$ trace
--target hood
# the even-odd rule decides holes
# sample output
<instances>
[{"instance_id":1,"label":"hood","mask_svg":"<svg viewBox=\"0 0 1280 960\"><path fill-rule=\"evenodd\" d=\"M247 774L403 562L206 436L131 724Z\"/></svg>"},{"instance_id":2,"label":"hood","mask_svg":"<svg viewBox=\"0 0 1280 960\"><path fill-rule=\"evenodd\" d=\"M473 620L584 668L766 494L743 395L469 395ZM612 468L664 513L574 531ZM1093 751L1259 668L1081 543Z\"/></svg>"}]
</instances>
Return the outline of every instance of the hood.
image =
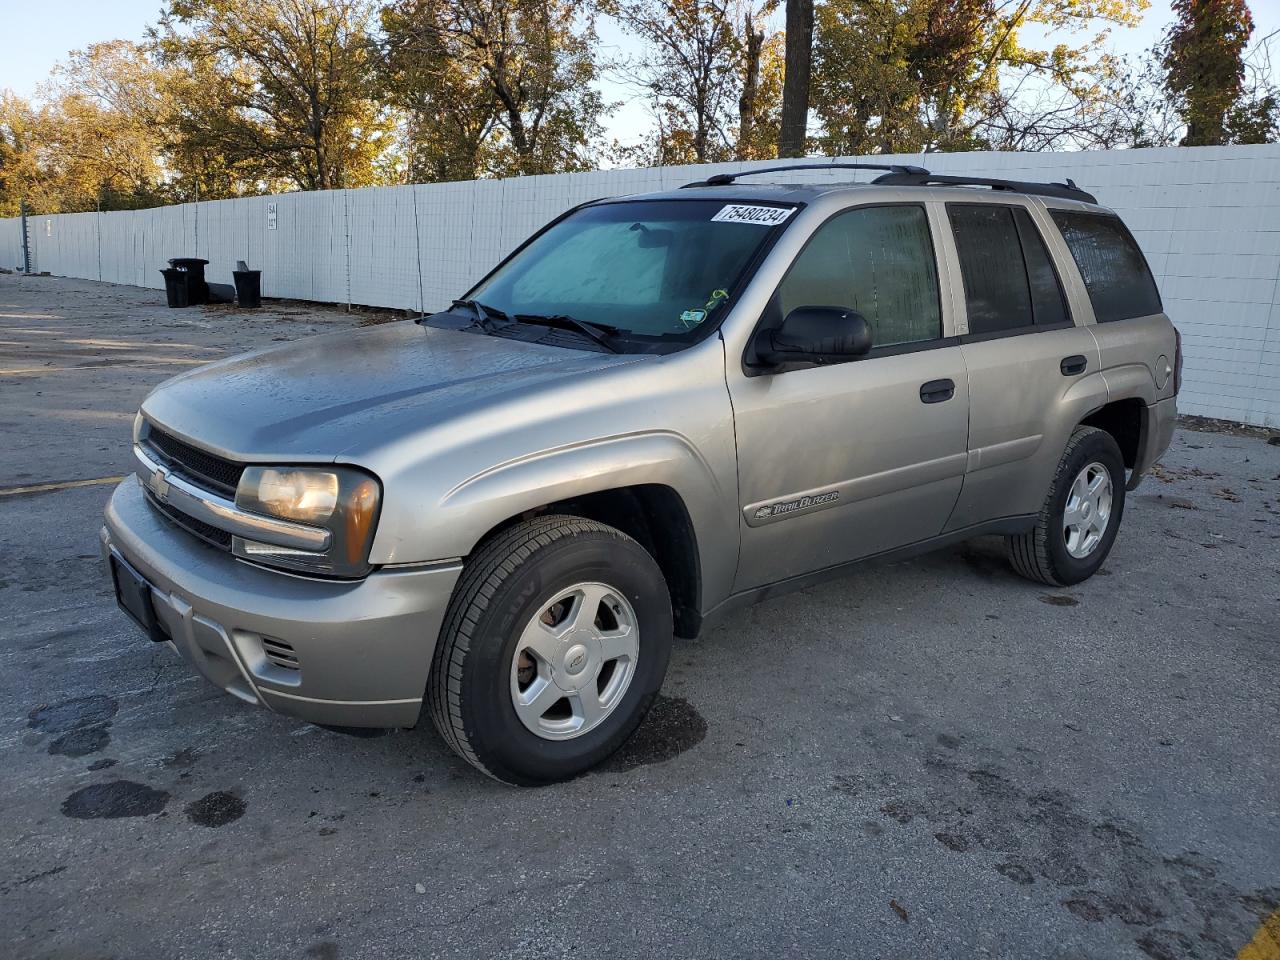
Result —
<instances>
[{"instance_id":1,"label":"hood","mask_svg":"<svg viewBox=\"0 0 1280 960\"><path fill-rule=\"evenodd\" d=\"M483 406L494 405L549 382L643 359L637 355L600 354L479 334L432 328L406 321L322 335L212 363L167 381L150 394L141 406L145 415L162 428L236 460L284 459L331 460L358 447L373 446L407 430L420 429Z\"/></svg>"}]
</instances>

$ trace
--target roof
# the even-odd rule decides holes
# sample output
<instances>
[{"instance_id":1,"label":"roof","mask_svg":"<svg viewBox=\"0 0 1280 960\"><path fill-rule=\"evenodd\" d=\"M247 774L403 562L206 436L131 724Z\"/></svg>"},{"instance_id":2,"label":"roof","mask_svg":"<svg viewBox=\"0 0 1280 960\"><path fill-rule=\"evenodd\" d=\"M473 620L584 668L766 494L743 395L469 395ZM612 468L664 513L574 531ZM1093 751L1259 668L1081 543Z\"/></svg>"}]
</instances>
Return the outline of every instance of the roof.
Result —
<instances>
[{"instance_id":1,"label":"roof","mask_svg":"<svg viewBox=\"0 0 1280 960\"><path fill-rule=\"evenodd\" d=\"M645 195L653 199L689 199L699 196L725 199L804 203L835 193L870 190L887 187L904 188L940 199L957 199L957 187L976 192L975 188L981 188L981 195L1003 194L1044 197L1097 206L1097 199L1070 180L1060 183L1048 183L980 177L935 174L920 167L882 164L838 163L795 164L716 174L703 181L695 181L678 189ZM775 173L808 172L823 173L848 169L869 171L866 182L856 180L798 183L758 181L749 178Z\"/></svg>"}]
</instances>

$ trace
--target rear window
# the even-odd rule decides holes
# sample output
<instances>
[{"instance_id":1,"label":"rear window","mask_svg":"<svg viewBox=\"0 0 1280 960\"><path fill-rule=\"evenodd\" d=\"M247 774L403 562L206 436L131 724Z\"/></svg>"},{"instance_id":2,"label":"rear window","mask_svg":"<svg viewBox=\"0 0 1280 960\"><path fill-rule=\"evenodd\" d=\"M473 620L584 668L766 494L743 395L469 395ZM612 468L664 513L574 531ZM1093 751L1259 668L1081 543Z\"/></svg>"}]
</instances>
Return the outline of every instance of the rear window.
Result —
<instances>
[{"instance_id":1,"label":"rear window","mask_svg":"<svg viewBox=\"0 0 1280 960\"><path fill-rule=\"evenodd\" d=\"M1061 210L1051 210L1051 214L1063 237L1080 271L1098 322L1103 323L1161 313L1162 306L1156 285L1145 259L1132 235L1117 216Z\"/></svg>"}]
</instances>

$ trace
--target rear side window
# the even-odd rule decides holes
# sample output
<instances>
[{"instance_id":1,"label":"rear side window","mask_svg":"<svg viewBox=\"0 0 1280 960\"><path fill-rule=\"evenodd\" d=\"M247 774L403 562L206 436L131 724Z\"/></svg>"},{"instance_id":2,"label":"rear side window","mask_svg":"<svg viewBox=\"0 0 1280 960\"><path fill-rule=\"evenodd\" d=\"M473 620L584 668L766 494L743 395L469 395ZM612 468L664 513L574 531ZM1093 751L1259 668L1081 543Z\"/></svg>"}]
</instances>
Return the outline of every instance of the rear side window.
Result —
<instances>
[{"instance_id":1,"label":"rear side window","mask_svg":"<svg viewBox=\"0 0 1280 960\"><path fill-rule=\"evenodd\" d=\"M856 208L837 215L819 229L795 261L777 291L777 305L782 317L798 306L831 306L859 311L868 321L874 348L936 339L941 336L941 314L935 258L927 216L922 206L888 205Z\"/></svg>"},{"instance_id":2,"label":"rear side window","mask_svg":"<svg viewBox=\"0 0 1280 960\"><path fill-rule=\"evenodd\" d=\"M1014 213L1022 246L1033 304L1034 324L1039 325L1050 325L1070 322L1070 316L1057 274L1044 243L1027 210L1015 207Z\"/></svg>"},{"instance_id":3,"label":"rear side window","mask_svg":"<svg viewBox=\"0 0 1280 960\"><path fill-rule=\"evenodd\" d=\"M1029 214L1023 208L986 204L948 204L947 209L956 243L965 291L970 335L994 334L1039 325L1051 325L1069 322L1069 315L1057 276L1044 244Z\"/></svg>"},{"instance_id":4,"label":"rear side window","mask_svg":"<svg viewBox=\"0 0 1280 960\"><path fill-rule=\"evenodd\" d=\"M1098 322L1108 322L1160 313L1162 309L1159 293L1144 256L1130 232L1116 216L1060 210L1052 210L1051 214L1075 260L1087 290Z\"/></svg>"}]
</instances>

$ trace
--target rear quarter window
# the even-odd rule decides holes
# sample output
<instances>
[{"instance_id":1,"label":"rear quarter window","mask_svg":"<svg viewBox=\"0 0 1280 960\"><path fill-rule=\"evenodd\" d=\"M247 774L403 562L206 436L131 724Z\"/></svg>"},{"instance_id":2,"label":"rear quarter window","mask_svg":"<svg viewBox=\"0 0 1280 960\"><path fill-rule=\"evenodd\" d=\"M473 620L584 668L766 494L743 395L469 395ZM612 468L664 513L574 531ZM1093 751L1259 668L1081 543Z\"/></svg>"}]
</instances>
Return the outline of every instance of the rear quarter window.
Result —
<instances>
[{"instance_id":1,"label":"rear quarter window","mask_svg":"<svg viewBox=\"0 0 1280 960\"><path fill-rule=\"evenodd\" d=\"M1062 235L1082 276L1098 322L1103 323L1161 313L1162 305L1156 284L1145 259L1133 236L1118 217L1101 214L1051 209L1050 214Z\"/></svg>"}]
</instances>

